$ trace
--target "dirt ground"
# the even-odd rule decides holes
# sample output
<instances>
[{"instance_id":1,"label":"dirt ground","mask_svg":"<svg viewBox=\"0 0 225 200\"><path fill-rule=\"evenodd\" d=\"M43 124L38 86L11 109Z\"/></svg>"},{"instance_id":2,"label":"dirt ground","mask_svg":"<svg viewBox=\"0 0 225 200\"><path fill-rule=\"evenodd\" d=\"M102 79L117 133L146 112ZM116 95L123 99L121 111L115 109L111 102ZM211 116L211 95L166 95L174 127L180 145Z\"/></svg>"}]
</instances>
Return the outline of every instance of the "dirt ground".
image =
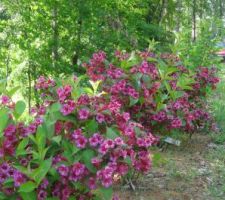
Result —
<instances>
[{"instance_id":1,"label":"dirt ground","mask_svg":"<svg viewBox=\"0 0 225 200\"><path fill-rule=\"evenodd\" d=\"M158 155L151 172L143 177L139 178L135 184L136 189L133 191L126 185L117 188L116 192L122 200L225 200L225 145L217 145L212 142L209 135L201 135L195 134L192 139L184 143L179 147L169 146L165 151L161 152L158 150L153 150L152 154Z\"/></svg>"}]
</instances>

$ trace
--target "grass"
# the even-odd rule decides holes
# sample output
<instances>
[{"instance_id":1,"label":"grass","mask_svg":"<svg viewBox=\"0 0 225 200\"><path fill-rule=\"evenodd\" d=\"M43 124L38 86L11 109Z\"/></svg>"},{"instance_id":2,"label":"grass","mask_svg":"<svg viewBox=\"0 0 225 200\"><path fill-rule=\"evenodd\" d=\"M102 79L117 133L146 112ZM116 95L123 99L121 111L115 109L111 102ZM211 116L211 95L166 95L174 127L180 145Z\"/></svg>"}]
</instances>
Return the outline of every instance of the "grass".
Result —
<instances>
[{"instance_id":1,"label":"grass","mask_svg":"<svg viewBox=\"0 0 225 200\"><path fill-rule=\"evenodd\" d=\"M219 129L219 133L212 133L211 135L212 141L218 146L216 146L212 149L210 149L206 155L206 159L211 163L211 167L213 171L213 175L211 178L212 180L210 185L208 189L209 189L210 195L214 197L215 200L219 200L224 199L225 193L225 139L225 69L221 69L220 74L220 78L221 80L216 90L210 98L209 103L210 103L210 107L214 117Z\"/></svg>"},{"instance_id":2,"label":"grass","mask_svg":"<svg viewBox=\"0 0 225 200\"><path fill-rule=\"evenodd\" d=\"M218 126L219 131L216 135L215 133L211 134L212 140L217 144L224 144L225 142L225 69L221 69L220 74L220 78L221 80L217 87L216 92L215 90L209 99L210 108L213 115Z\"/></svg>"}]
</instances>

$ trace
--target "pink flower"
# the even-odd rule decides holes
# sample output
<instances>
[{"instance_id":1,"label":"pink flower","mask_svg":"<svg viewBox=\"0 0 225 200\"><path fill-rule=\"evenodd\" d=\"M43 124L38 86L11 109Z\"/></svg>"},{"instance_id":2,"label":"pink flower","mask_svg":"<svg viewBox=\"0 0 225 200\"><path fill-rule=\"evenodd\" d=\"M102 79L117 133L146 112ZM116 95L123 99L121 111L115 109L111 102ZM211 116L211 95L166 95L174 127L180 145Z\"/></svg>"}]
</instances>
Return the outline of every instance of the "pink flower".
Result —
<instances>
[{"instance_id":1,"label":"pink flower","mask_svg":"<svg viewBox=\"0 0 225 200\"><path fill-rule=\"evenodd\" d=\"M84 120L88 119L89 115L89 110L84 108L85 109L80 109L78 112L78 116L80 120Z\"/></svg>"},{"instance_id":2,"label":"pink flower","mask_svg":"<svg viewBox=\"0 0 225 200\"><path fill-rule=\"evenodd\" d=\"M44 76L40 76L37 81L36 86L35 84L36 89L49 89L47 88L55 86L55 84L54 80L53 80L49 78L45 78Z\"/></svg>"},{"instance_id":3,"label":"pink flower","mask_svg":"<svg viewBox=\"0 0 225 200\"><path fill-rule=\"evenodd\" d=\"M66 177L69 173L69 168L67 166L63 165L62 165L58 167L58 171L61 176Z\"/></svg>"},{"instance_id":4,"label":"pink flower","mask_svg":"<svg viewBox=\"0 0 225 200\"><path fill-rule=\"evenodd\" d=\"M118 138L114 138L116 139L114 140L116 145L120 146L124 144L124 142L122 138L120 137L116 137Z\"/></svg>"},{"instance_id":5,"label":"pink flower","mask_svg":"<svg viewBox=\"0 0 225 200\"><path fill-rule=\"evenodd\" d=\"M10 98L8 96L4 95L2 95L1 98L1 103L4 105L8 104L10 100Z\"/></svg>"},{"instance_id":6,"label":"pink flower","mask_svg":"<svg viewBox=\"0 0 225 200\"><path fill-rule=\"evenodd\" d=\"M76 182L76 181L80 180L85 177L88 173L88 172L84 164L78 162L76 163L72 166L72 167L70 171L69 180Z\"/></svg>"},{"instance_id":7,"label":"pink flower","mask_svg":"<svg viewBox=\"0 0 225 200\"><path fill-rule=\"evenodd\" d=\"M105 147L109 149L112 148L114 148L115 145L113 140L112 139L108 139L104 141Z\"/></svg>"},{"instance_id":8,"label":"pink flower","mask_svg":"<svg viewBox=\"0 0 225 200\"><path fill-rule=\"evenodd\" d=\"M141 138L139 138L138 137L137 142L138 147L145 147L145 140Z\"/></svg>"},{"instance_id":9,"label":"pink flower","mask_svg":"<svg viewBox=\"0 0 225 200\"><path fill-rule=\"evenodd\" d=\"M78 105L88 105L90 103L90 99L88 95L81 95L78 100Z\"/></svg>"},{"instance_id":10,"label":"pink flower","mask_svg":"<svg viewBox=\"0 0 225 200\"><path fill-rule=\"evenodd\" d=\"M96 189L97 187L96 183L96 179L94 177L90 177L88 181L88 187L92 190Z\"/></svg>"},{"instance_id":11,"label":"pink flower","mask_svg":"<svg viewBox=\"0 0 225 200\"><path fill-rule=\"evenodd\" d=\"M73 100L69 100L64 104L63 104L60 111L61 111L63 115L68 115L72 113L74 111L75 107L75 102Z\"/></svg>"},{"instance_id":12,"label":"pink flower","mask_svg":"<svg viewBox=\"0 0 225 200\"><path fill-rule=\"evenodd\" d=\"M103 114L99 113L96 115L96 119L98 123L101 123L105 121L105 116Z\"/></svg>"},{"instance_id":13,"label":"pink flower","mask_svg":"<svg viewBox=\"0 0 225 200\"><path fill-rule=\"evenodd\" d=\"M122 164L118 164L117 169L117 173L118 173L123 176L127 174L129 170L129 168L127 164L121 163Z\"/></svg>"},{"instance_id":14,"label":"pink flower","mask_svg":"<svg viewBox=\"0 0 225 200\"><path fill-rule=\"evenodd\" d=\"M77 147L82 149L85 148L88 141L87 138L82 135L78 137L75 141Z\"/></svg>"},{"instance_id":15,"label":"pink flower","mask_svg":"<svg viewBox=\"0 0 225 200\"><path fill-rule=\"evenodd\" d=\"M60 134L63 128L63 122L59 121L58 120L55 124L55 132L57 135Z\"/></svg>"},{"instance_id":16,"label":"pink flower","mask_svg":"<svg viewBox=\"0 0 225 200\"><path fill-rule=\"evenodd\" d=\"M71 135L74 140L78 139L81 135L82 137L82 130L80 129L76 129L78 130L74 130L73 134Z\"/></svg>"},{"instance_id":17,"label":"pink flower","mask_svg":"<svg viewBox=\"0 0 225 200\"><path fill-rule=\"evenodd\" d=\"M97 168L100 167L101 164L103 160L99 158L95 157L91 159L91 163Z\"/></svg>"},{"instance_id":18,"label":"pink flower","mask_svg":"<svg viewBox=\"0 0 225 200\"><path fill-rule=\"evenodd\" d=\"M182 121L180 120L182 119L176 118L172 120L171 124L171 128L180 128L182 125Z\"/></svg>"},{"instance_id":19,"label":"pink flower","mask_svg":"<svg viewBox=\"0 0 225 200\"><path fill-rule=\"evenodd\" d=\"M104 155L108 152L108 149L106 144L104 143L102 144L101 144L98 150L99 152L100 153Z\"/></svg>"},{"instance_id":20,"label":"pink flower","mask_svg":"<svg viewBox=\"0 0 225 200\"><path fill-rule=\"evenodd\" d=\"M103 140L101 135L99 133L95 133L90 139L89 137L89 142L92 147L95 147L99 145L100 143L101 145L102 140Z\"/></svg>"},{"instance_id":21,"label":"pink flower","mask_svg":"<svg viewBox=\"0 0 225 200\"><path fill-rule=\"evenodd\" d=\"M16 129L15 125L11 124L10 124L6 127L8 128L5 128L4 132L4 136L7 136L5 137L10 136L14 135L15 131L16 133Z\"/></svg>"},{"instance_id":22,"label":"pink flower","mask_svg":"<svg viewBox=\"0 0 225 200\"><path fill-rule=\"evenodd\" d=\"M68 97L71 95L72 87L70 85L66 85L62 88L58 88L57 91L58 96L60 101L61 102L65 101L67 97Z\"/></svg>"},{"instance_id":23,"label":"pink flower","mask_svg":"<svg viewBox=\"0 0 225 200\"><path fill-rule=\"evenodd\" d=\"M21 173L19 171L15 171L13 176L14 182L15 187L18 187L26 181L25 176Z\"/></svg>"},{"instance_id":24,"label":"pink flower","mask_svg":"<svg viewBox=\"0 0 225 200\"><path fill-rule=\"evenodd\" d=\"M126 122L130 120L130 113L126 112L125 111L122 115L123 118Z\"/></svg>"},{"instance_id":25,"label":"pink flower","mask_svg":"<svg viewBox=\"0 0 225 200\"><path fill-rule=\"evenodd\" d=\"M97 172L97 179L101 181L102 185L105 187L110 187L112 185L113 181L113 175L114 171L115 171L113 167L107 166L106 167L102 169Z\"/></svg>"},{"instance_id":26,"label":"pink flower","mask_svg":"<svg viewBox=\"0 0 225 200\"><path fill-rule=\"evenodd\" d=\"M45 200L47 197L47 192L43 190L40 190L38 191L37 200Z\"/></svg>"}]
</instances>

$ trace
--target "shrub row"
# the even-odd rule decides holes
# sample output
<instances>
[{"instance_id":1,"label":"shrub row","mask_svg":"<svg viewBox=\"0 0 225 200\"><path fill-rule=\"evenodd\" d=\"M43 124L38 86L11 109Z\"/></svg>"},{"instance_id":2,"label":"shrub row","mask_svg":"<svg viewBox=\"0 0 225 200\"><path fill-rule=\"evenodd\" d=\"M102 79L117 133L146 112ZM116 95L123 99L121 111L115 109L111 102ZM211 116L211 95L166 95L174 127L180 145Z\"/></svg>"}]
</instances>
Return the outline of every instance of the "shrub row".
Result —
<instances>
[{"instance_id":1,"label":"shrub row","mask_svg":"<svg viewBox=\"0 0 225 200\"><path fill-rule=\"evenodd\" d=\"M151 168L151 158L149 148L158 142L161 135L171 134L174 130L183 133L193 133L200 129L214 128L210 115L206 111L205 98L210 89L214 89L218 81L215 68L197 67L193 72L184 67L177 57L169 54L162 54L158 55L148 52L134 52L130 54L117 51L112 59L108 61L104 52L95 53L89 62L82 64L86 71L86 75L78 77L74 76L63 79L55 79L40 77L37 81L36 89L40 92L43 103L31 109L30 115L34 119L27 124L19 120L25 109L25 103L21 101L14 103L7 92L1 96L0 115L0 199L36 199L40 200L49 199L58 199L62 200L73 199L81 200L86 199L118 199L118 197L112 194L112 187L115 182L120 182L136 173L146 174Z\"/></svg>"}]
</instances>

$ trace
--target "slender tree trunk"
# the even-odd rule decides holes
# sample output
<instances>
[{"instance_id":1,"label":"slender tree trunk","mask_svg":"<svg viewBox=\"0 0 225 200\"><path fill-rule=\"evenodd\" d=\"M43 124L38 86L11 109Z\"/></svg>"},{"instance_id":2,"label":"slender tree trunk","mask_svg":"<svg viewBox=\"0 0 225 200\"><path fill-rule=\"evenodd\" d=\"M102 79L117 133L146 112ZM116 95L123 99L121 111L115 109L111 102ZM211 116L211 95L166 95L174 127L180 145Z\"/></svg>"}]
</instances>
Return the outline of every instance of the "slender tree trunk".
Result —
<instances>
[{"instance_id":1,"label":"slender tree trunk","mask_svg":"<svg viewBox=\"0 0 225 200\"><path fill-rule=\"evenodd\" d=\"M77 34L77 40L76 47L73 54L72 61L72 65L74 66L78 64L78 60L80 55L81 42L82 30L82 26L83 22L81 18L79 16L79 19L77 21L77 29L78 27Z\"/></svg>"},{"instance_id":2,"label":"slender tree trunk","mask_svg":"<svg viewBox=\"0 0 225 200\"><path fill-rule=\"evenodd\" d=\"M223 17L223 1L225 0L221 0L219 1L220 5L219 4L220 7L219 9L220 13L220 18L222 21Z\"/></svg>"},{"instance_id":3,"label":"slender tree trunk","mask_svg":"<svg viewBox=\"0 0 225 200\"><path fill-rule=\"evenodd\" d=\"M192 19L193 23L192 21L193 25L193 41L197 40L196 39L196 8L197 4L196 6L196 0L193 0L193 8Z\"/></svg>"},{"instance_id":4,"label":"slender tree trunk","mask_svg":"<svg viewBox=\"0 0 225 200\"><path fill-rule=\"evenodd\" d=\"M9 48L11 47L8 47L8 52L6 62L6 83L5 87L7 87L9 74L10 72L10 66L9 68L10 60L10 49Z\"/></svg>"},{"instance_id":5,"label":"slender tree trunk","mask_svg":"<svg viewBox=\"0 0 225 200\"><path fill-rule=\"evenodd\" d=\"M167 1L166 0L162 0L162 2L159 13L158 22L158 23L162 23L161 22L163 18L164 12L166 8Z\"/></svg>"},{"instance_id":6,"label":"slender tree trunk","mask_svg":"<svg viewBox=\"0 0 225 200\"><path fill-rule=\"evenodd\" d=\"M31 80L32 82L31 77L31 65L29 60L28 63L28 69L27 73L28 77L28 104L29 114L31 110Z\"/></svg>"},{"instance_id":7,"label":"slender tree trunk","mask_svg":"<svg viewBox=\"0 0 225 200\"><path fill-rule=\"evenodd\" d=\"M177 18L176 29L175 27L177 33L178 32L180 31L180 27L182 12L181 14L182 10L181 11L182 7L182 0L177 0L177 4L176 7L177 5L177 10L178 14Z\"/></svg>"},{"instance_id":8,"label":"slender tree trunk","mask_svg":"<svg viewBox=\"0 0 225 200\"><path fill-rule=\"evenodd\" d=\"M53 37L52 54L52 60L53 68L56 69L57 69L56 66L59 58L58 49L59 43L59 39L58 22L58 12L57 3L55 2L52 12L52 25Z\"/></svg>"},{"instance_id":9,"label":"slender tree trunk","mask_svg":"<svg viewBox=\"0 0 225 200\"><path fill-rule=\"evenodd\" d=\"M204 0L200 0L200 5L199 14L199 18L202 19L203 15L204 4Z\"/></svg>"},{"instance_id":10,"label":"slender tree trunk","mask_svg":"<svg viewBox=\"0 0 225 200\"><path fill-rule=\"evenodd\" d=\"M37 90L35 87L37 82L37 66L34 64L32 68L33 68L33 72L32 75L33 73L34 87L33 88L35 100L36 106L40 105L39 104L39 100Z\"/></svg>"}]
</instances>

